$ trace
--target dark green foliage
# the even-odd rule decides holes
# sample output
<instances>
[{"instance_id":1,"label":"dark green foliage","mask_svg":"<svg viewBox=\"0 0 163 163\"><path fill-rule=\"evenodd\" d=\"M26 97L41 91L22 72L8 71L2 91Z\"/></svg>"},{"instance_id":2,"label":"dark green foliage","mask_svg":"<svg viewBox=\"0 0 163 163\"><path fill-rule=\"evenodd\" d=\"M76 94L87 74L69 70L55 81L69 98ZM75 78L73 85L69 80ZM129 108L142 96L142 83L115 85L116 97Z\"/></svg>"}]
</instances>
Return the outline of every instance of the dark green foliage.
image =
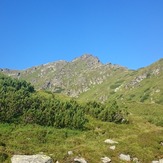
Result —
<instances>
[{"instance_id":1,"label":"dark green foliage","mask_svg":"<svg viewBox=\"0 0 163 163\"><path fill-rule=\"evenodd\" d=\"M98 103L94 101L95 102L88 102L85 107L85 110L87 114L91 114L90 115L103 121L119 123L126 123L128 122L126 118L128 113L127 112L125 109L121 109L118 105L116 101L111 102L108 104L104 104Z\"/></svg>"},{"instance_id":2,"label":"dark green foliage","mask_svg":"<svg viewBox=\"0 0 163 163\"><path fill-rule=\"evenodd\" d=\"M120 80L116 81L113 85L110 86L111 89L114 89L120 86L124 81L125 80Z\"/></svg>"},{"instance_id":3,"label":"dark green foliage","mask_svg":"<svg viewBox=\"0 0 163 163\"><path fill-rule=\"evenodd\" d=\"M0 162L4 162L8 157L9 156L5 153L1 153L0 151Z\"/></svg>"},{"instance_id":4,"label":"dark green foliage","mask_svg":"<svg viewBox=\"0 0 163 163\"><path fill-rule=\"evenodd\" d=\"M44 126L52 126L60 128L83 129L86 122L85 114L88 114L94 117L103 121L107 121L112 122L121 123L125 121L126 112L122 109L120 109L116 102L111 103L107 104L103 104L95 102L90 102L83 106L78 103L73 99L69 100L62 100L57 98L53 95L46 96L42 96L34 90L33 86L28 83L24 81L20 81L15 79L12 79L3 75L0 75L0 122L5 123L11 123L20 124L18 123L27 124L36 124Z\"/></svg>"},{"instance_id":5,"label":"dark green foliage","mask_svg":"<svg viewBox=\"0 0 163 163\"><path fill-rule=\"evenodd\" d=\"M112 85L109 87L112 89L114 89L120 86L122 84L120 83L116 83Z\"/></svg>"},{"instance_id":6,"label":"dark green foliage","mask_svg":"<svg viewBox=\"0 0 163 163\"><path fill-rule=\"evenodd\" d=\"M60 128L68 127L69 128L79 129L83 129L84 125L87 121L84 115L84 111L82 107L77 102L72 100L70 101L62 101L53 97L46 98L42 96L35 92L33 87L28 83L24 81L20 81L15 79L12 79L3 75L0 75L0 122L6 123L12 123L37 124L45 126L52 126Z\"/></svg>"},{"instance_id":7,"label":"dark green foliage","mask_svg":"<svg viewBox=\"0 0 163 163\"><path fill-rule=\"evenodd\" d=\"M5 147L6 145L4 142L0 141L0 146L1 146Z\"/></svg>"},{"instance_id":8,"label":"dark green foliage","mask_svg":"<svg viewBox=\"0 0 163 163\"><path fill-rule=\"evenodd\" d=\"M19 80L10 78L11 77L6 77L5 75L1 74L0 75L0 89L1 93L9 91L24 91L24 93L31 93L35 91L33 86L29 83L23 80Z\"/></svg>"},{"instance_id":9,"label":"dark green foliage","mask_svg":"<svg viewBox=\"0 0 163 163\"><path fill-rule=\"evenodd\" d=\"M158 104L162 104L163 106L163 99L159 99L159 100L155 102Z\"/></svg>"},{"instance_id":10,"label":"dark green foliage","mask_svg":"<svg viewBox=\"0 0 163 163\"><path fill-rule=\"evenodd\" d=\"M64 91L64 89L60 87L56 87L54 91L52 92L56 93L60 93Z\"/></svg>"},{"instance_id":11,"label":"dark green foliage","mask_svg":"<svg viewBox=\"0 0 163 163\"><path fill-rule=\"evenodd\" d=\"M11 79L11 78L0 74L0 121L3 122L18 122L19 120L19 116L23 114L24 104L27 103L30 96L30 94L35 92L34 88L31 84L24 81L20 81L15 79Z\"/></svg>"},{"instance_id":12,"label":"dark green foliage","mask_svg":"<svg viewBox=\"0 0 163 163\"><path fill-rule=\"evenodd\" d=\"M147 93L148 94L145 94L141 97L140 102L144 102L146 100L151 96Z\"/></svg>"}]
</instances>

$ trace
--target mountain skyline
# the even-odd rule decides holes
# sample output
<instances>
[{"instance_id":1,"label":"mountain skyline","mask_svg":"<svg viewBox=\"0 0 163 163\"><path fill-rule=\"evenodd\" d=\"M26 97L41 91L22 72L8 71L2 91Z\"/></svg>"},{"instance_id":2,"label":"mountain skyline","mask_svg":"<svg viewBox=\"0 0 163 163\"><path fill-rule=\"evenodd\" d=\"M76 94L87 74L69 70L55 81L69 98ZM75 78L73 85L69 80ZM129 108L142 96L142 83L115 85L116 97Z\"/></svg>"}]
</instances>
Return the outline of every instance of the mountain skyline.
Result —
<instances>
[{"instance_id":1,"label":"mountain skyline","mask_svg":"<svg viewBox=\"0 0 163 163\"><path fill-rule=\"evenodd\" d=\"M161 99L162 97L160 93L162 92L162 82L163 58L157 61L146 67L136 70L132 70L120 65L116 64L109 63L105 64L101 63L99 59L91 54L86 54L74 59L70 63L62 60L48 63L37 66L31 67L25 70L0 69L1 72L5 74L14 78L26 80L34 85L37 90L44 90L49 91L55 93L59 93L73 97L82 99L86 100L91 99L99 100L104 102L108 99L112 98L119 99L127 98L129 100L133 99L141 101L147 100L148 102L155 103L155 102L162 103ZM135 92L137 92L137 96L136 97Z\"/></svg>"},{"instance_id":2,"label":"mountain skyline","mask_svg":"<svg viewBox=\"0 0 163 163\"><path fill-rule=\"evenodd\" d=\"M0 67L0 69L5 69L14 70L23 71L29 69L33 67L38 67L42 65L53 64L53 63L62 61L65 62L71 62L75 61L75 60L83 57L84 56L91 56L93 58L97 59L101 64L105 65L109 64L116 65L132 70L138 70L142 68L147 67L156 62L162 59L163 58L160 58L157 60L145 65L146 66L138 67L137 69L133 69L128 67L124 65L122 65L118 63L114 63L109 61L103 62L99 57L92 54L84 53L86 54L83 54L74 58L73 58L70 60L61 59L47 62L44 62L37 65L31 65L31 67L27 67L23 69L13 69L13 68L9 66L10 67Z\"/></svg>"}]
</instances>

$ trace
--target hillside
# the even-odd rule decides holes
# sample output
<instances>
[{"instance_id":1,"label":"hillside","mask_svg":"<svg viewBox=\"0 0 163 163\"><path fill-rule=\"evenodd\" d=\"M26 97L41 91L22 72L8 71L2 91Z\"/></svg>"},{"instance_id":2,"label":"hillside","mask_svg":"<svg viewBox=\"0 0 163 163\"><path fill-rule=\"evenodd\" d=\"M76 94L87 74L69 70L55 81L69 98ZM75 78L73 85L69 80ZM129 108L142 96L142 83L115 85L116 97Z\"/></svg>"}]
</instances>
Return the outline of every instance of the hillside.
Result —
<instances>
[{"instance_id":1,"label":"hillside","mask_svg":"<svg viewBox=\"0 0 163 163\"><path fill-rule=\"evenodd\" d=\"M147 67L139 69L135 71L129 71L125 73L124 72L113 77L105 81L98 86L97 86L90 90L80 95L79 99L81 100L85 100L89 99L98 100L100 101L103 96L105 95L105 99L109 100L116 99L122 101L133 101L150 103L154 103L163 104L163 83L163 59L160 59L160 60Z\"/></svg>"},{"instance_id":2,"label":"hillside","mask_svg":"<svg viewBox=\"0 0 163 163\"><path fill-rule=\"evenodd\" d=\"M29 82L33 84L37 90L45 90L50 91L56 93L61 93L69 96L78 98L80 100L85 100L87 101L92 100L96 100L102 102L112 99L117 99L123 101L135 101L153 103L163 104L163 83L162 85L163 77L163 59L161 59L155 63L147 67L142 68L137 70L130 70L122 66L109 63L107 64L102 64L98 58L93 56L94 55L86 54L77 58L70 62L64 61L60 61L49 63L34 67L25 70L17 71L19 70L0 69L3 73L18 79L24 79Z\"/></svg>"},{"instance_id":3,"label":"hillside","mask_svg":"<svg viewBox=\"0 0 163 163\"><path fill-rule=\"evenodd\" d=\"M129 161L122 160L119 156L129 157L130 162L135 162L150 163L154 160L162 160L163 156L163 126L163 116L162 118L163 112L162 105L156 104L133 103L126 102L125 106L121 104L117 105L116 101L103 104L96 102L84 103L80 104L72 99L66 98L63 96L59 96L50 92L39 91L35 91L34 87L29 83L23 80L13 79L0 73L0 157L0 163L11 163L11 157L14 155L32 155L40 153L46 154L52 158L54 162L69 163L77 163L73 160L76 158L84 158L85 162L96 163L104 163L103 158L108 159L115 163L124 163Z\"/></svg>"},{"instance_id":4,"label":"hillside","mask_svg":"<svg viewBox=\"0 0 163 163\"><path fill-rule=\"evenodd\" d=\"M127 69L121 66L110 64L102 64L97 58L90 55L84 55L70 62L62 61L55 62L21 71L4 69L1 69L0 78L0 162L5 163L10 163L11 157L16 154L24 155L22 154L30 155L43 153L51 157L55 162L66 163L75 163L74 158L83 158L89 163L102 163L104 158L108 158L114 163L122 163L129 162L120 159L121 154L130 157L130 162L150 163L155 160L163 160L163 120L162 93L163 89L162 82L163 59L147 67L135 71ZM35 89L30 83L22 80L26 78L38 87ZM106 140L112 140L116 142L112 144L106 143ZM71 81L67 87L60 82L67 82ZM48 79L51 79L49 85L44 85ZM69 97L75 95L76 99ZM75 91L72 95L70 90ZM77 92L80 87L82 91ZM72 86L76 83L75 87Z\"/></svg>"},{"instance_id":5,"label":"hillside","mask_svg":"<svg viewBox=\"0 0 163 163\"><path fill-rule=\"evenodd\" d=\"M114 65L110 63L108 64L102 64L99 60L99 59L91 55L87 54L75 59L71 62L63 61L59 61L46 64L44 64L40 66L33 67L22 71L11 70L7 69L1 69L2 72L16 78L20 78L32 83L37 89L49 90L53 92L62 93L66 94L72 97L78 97L80 94L89 90L96 85L99 85L105 81L109 79L113 78L118 75L125 74L129 71L127 69L123 67L118 65Z\"/></svg>"}]
</instances>

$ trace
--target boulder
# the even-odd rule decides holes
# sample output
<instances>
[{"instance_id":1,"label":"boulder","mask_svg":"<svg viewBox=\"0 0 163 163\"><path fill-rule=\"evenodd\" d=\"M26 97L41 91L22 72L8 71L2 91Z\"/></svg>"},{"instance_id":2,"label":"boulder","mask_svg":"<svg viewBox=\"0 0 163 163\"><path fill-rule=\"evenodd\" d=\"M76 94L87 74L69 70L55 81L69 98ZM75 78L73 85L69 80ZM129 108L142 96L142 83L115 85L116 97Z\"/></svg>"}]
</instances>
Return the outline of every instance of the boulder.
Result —
<instances>
[{"instance_id":1,"label":"boulder","mask_svg":"<svg viewBox=\"0 0 163 163\"><path fill-rule=\"evenodd\" d=\"M68 155L73 155L73 152L72 151L68 151Z\"/></svg>"},{"instance_id":2,"label":"boulder","mask_svg":"<svg viewBox=\"0 0 163 163\"><path fill-rule=\"evenodd\" d=\"M111 146L109 147L111 150L115 150L116 146Z\"/></svg>"},{"instance_id":3,"label":"boulder","mask_svg":"<svg viewBox=\"0 0 163 163\"><path fill-rule=\"evenodd\" d=\"M103 163L110 163L111 161L111 159L107 157L102 157L101 160Z\"/></svg>"},{"instance_id":4,"label":"boulder","mask_svg":"<svg viewBox=\"0 0 163 163\"><path fill-rule=\"evenodd\" d=\"M152 163L163 163L163 159L159 159L159 161L152 161Z\"/></svg>"},{"instance_id":5,"label":"boulder","mask_svg":"<svg viewBox=\"0 0 163 163\"><path fill-rule=\"evenodd\" d=\"M50 157L45 155L38 154L36 155L14 155L11 159L11 163L53 163L53 161Z\"/></svg>"},{"instance_id":6,"label":"boulder","mask_svg":"<svg viewBox=\"0 0 163 163\"><path fill-rule=\"evenodd\" d=\"M119 143L111 139L106 139L104 142L108 144L117 144Z\"/></svg>"},{"instance_id":7,"label":"boulder","mask_svg":"<svg viewBox=\"0 0 163 163\"><path fill-rule=\"evenodd\" d=\"M77 163L87 163L87 162L84 158L80 157L76 157L75 159L74 157L74 162Z\"/></svg>"},{"instance_id":8,"label":"boulder","mask_svg":"<svg viewBox=\"0 0 163 163\"><path fill-rule=\"evenodd\" d=\"M161 159L160 158L159 163L163 163L163 159Z\"/></svg>"},{"instance_id":9,"label":"boulder","mask_svg":"<svg viewBox=\"0 0 163 163\"><path fill-rule=\"evenodd\" d=\"M122 160L127 161L131 161L130 155L120 154L119 158Z\"/></svg>"}]
</instances>

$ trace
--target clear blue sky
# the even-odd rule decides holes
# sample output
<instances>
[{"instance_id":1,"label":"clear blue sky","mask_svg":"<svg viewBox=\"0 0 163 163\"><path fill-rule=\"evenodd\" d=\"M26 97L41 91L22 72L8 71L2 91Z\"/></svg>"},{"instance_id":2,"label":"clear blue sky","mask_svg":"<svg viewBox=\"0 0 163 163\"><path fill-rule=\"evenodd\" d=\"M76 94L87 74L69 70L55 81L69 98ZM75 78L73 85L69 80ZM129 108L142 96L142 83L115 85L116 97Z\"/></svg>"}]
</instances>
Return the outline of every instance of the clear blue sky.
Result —
<instances>
[{"instance_id":1,"label":"clear blue sky","mask_svg":"<svg viewBox=\"0 0 163 163\"><path fill-rule=\"evenodd\" d=\"M119 64L130 68L135 69L146 66L163 57L163 0L0 0L0 68L22 69L41 64L58 60L65 60L70 61L76 57L86 53L92 54L96 56L104 63L111 62L115 64Z\"/></svg>"}]
</instances>

